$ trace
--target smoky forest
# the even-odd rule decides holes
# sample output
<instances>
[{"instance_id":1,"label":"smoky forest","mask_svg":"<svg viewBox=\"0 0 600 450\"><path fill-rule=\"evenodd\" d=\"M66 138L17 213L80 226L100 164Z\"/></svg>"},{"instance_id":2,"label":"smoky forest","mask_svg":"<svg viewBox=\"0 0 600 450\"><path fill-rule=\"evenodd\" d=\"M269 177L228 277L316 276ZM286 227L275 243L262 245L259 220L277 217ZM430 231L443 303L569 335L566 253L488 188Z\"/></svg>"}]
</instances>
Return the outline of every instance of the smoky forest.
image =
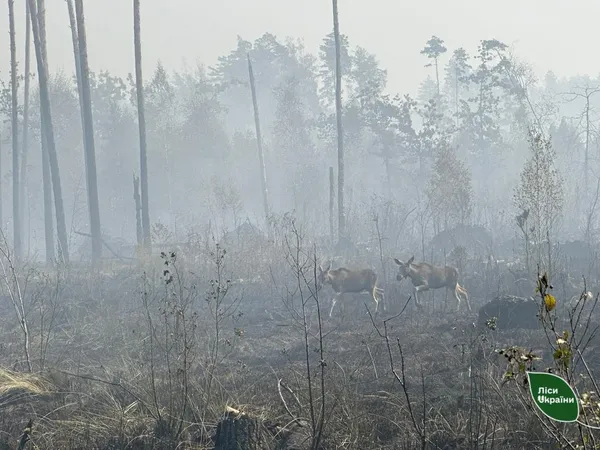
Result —
<instances>
[{"instance_id":1,"label":"smoky forest","mask_svg":"<svg viewBox=\"0 0 600 450\"><path fill-rule=\"evenodd\" d=\"M415 94L388 91L389 74L373 49L360 47L344 29L344 2L328 2L330 30L312 52L300 36L275 35L267 30L251 40L237 35L237 44L211 64L201 61L176 69L158 61L152 71L144 70L144 3L130 0L132 41L120 43L133 54L125 77L100 68L88 46L84 1L6 0L7 33L1 53L8 69L0 71L0 372L0 449L215 449L222 450L439 449L600 449L599 329L600 259L600 78L576 73L561 78L547 67L542 78L513 46L491 37L453 47L435 34L420 44L420 67L401 66L403 71L423 70L426 74ZM578 420L554 421L536 402L528 377L532 371L559 375L577 396ZM70 34L69 67L53 71L47 48L46 8L59 9Z\"/></svg>"}]
</instances>

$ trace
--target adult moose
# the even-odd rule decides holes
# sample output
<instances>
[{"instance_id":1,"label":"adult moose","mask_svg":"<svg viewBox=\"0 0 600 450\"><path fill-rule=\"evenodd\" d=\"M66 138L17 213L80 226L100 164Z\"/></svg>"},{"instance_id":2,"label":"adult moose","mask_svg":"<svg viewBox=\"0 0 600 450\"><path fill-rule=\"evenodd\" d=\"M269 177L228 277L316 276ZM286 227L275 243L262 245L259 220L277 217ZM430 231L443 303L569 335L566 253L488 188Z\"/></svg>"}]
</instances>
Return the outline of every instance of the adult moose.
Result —
<instances>
[{"instance_id":1,"label":"adult moose","mask_svg":"<svg viewBox=\"0 0 600 450\"><path fill-rule=\"evenodd\" d=\"M318 281L319 284L330 284L335 293L329 315L331 317L335 305L339 298L347 293L361 293L366 291L370 293L375 303L375 313L378 309L379 298L383 301L384 295L384 291L376 286L378 277L376 273L370 269L350 270L343 267L334 270L330 269L331 261L324 270L321 266L319 266Z\"/></svg>"},{"instance_id":2,"label":"adult moose","mask_svg":"<svg viewBox=\"0 0 600 450\"><path fill-rule=\"evenodd\" d=\"M400 281L408 277L410 278L414 287L415 303L420 306L418 295L419 292L431 289L437 289L445 287L448 290L452 290L457 301L457 310L460 310L461 299L459 294L463 294L469 312L471 308L467 291L458 284L458 269L450 266L440 267L423 262L418 263L414 263L414 255L405 263L394 257L395 262L399 267L399 271L396 279Z\"/></svg>"}]
</instances>

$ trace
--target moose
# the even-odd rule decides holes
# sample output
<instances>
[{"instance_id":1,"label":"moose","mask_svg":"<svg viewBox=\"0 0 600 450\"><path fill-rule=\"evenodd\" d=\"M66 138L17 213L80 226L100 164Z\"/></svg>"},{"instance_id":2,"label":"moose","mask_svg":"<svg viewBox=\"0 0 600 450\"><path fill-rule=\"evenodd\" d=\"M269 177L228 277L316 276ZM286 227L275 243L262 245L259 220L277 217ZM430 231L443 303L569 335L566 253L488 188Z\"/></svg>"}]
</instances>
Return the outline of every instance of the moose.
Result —
<instances>
[{"instance_id":1,"label":"moose","mask_svg":"<svg viewBox=\"0 0 600 450\"><path fill-rule=\"evenodd\" d=\"M376 286L378 277L376 273L370 269L350 270L343 267L334 270L330 269L331 261L324 270L320 265L319 267L318 282L320 285L325 284L330 284L335 293L332 301L332 305L328 316L331 317L335 305L339 298L347 293L361 293L366 291L370 293L375 303L375 312L377 312L379 300L383 301L384 297L384 290Z\"/></svg>"},{"instance_id":2,"label":"moose","mask_svg":"<svg viewBox=\"0 0 600 450\"><path fill-rule=\"evenodd\" d=\"M419 292L431 289L437 289L445 287L448 290L452 290L457 302L457 310L460 310L461 299L459 294L463 295L469 311L471 310L468 293L458 282L458 269L450 266L440 267L423 262L418 263L414 263L414 255L405 263L394 257L395 262L399 267L399 271L396 278L398 282L408 277L410 278L414 287L415 303L420 306L418 295Z\"/></svg>"}]
</instances>

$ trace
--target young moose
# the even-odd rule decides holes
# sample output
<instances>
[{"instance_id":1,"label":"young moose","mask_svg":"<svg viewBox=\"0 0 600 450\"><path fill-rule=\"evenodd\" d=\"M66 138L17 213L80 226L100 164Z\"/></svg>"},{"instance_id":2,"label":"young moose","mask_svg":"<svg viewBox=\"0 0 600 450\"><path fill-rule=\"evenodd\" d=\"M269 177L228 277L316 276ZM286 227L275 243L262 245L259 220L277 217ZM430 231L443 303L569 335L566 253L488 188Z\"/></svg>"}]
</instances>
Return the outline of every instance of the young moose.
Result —
<instances>
[{"instance_id":1,"label":"young moose","mask_svg":"<svg viewBox=\"0 0 600 450\"><path fill-rule=\"evenodd\" d=\"M320 265L318 279L319 284L330 284L335 293L329 315L330 318L335 305L338 299L346 293L361 293L368 290L376 304L375 312L377 313L379 298L383 301L384 293L383 289L376 287L377 277L376 273L370 269L365 269L353 271L342 267L334 270L330 270L331 261L324 270Z\"/></svg>"},{"instance_id":2,"label":"young moose","mask_svg":"<svg viewBox=\"0 0 600 450\"><path fill-rule=\"evenodd\" d=\"M460 310L461 299L459 293L464 296L469 312L471 308L467 291L458 284L458 269L454 267L448 266L442 267L434 266L424 262L418 263L414 263L414 255L406 263L394 258L395 263L399 266L399 271L397 277L398 282L410 276L414 289L415 303L420 306L418 293L422 291L426 291L430 289L437 289L445 287L448 290L452 290L457 302L457 310Z\"/></svg>"}]
</instances>

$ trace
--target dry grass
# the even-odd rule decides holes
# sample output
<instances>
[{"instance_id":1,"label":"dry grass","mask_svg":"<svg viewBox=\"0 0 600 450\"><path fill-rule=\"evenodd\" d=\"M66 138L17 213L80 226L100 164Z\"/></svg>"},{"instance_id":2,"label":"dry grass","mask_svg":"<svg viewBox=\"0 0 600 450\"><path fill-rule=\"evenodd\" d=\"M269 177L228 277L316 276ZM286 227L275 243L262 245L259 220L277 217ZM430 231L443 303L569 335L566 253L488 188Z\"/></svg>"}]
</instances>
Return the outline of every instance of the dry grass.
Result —
<instances>
[{"instance_id":1,"label":"dry grass","mask_svg":"<svg viewBox=\"0 0 600 450\"><path fill-rule=\"evenodd\" d=\"M310 435L309 427L299 427L293 419L308 424L309 416L305 347L302 328L282 299L294 289L294 280L279 257L268 271L262 264L244 274L249 279L258 276L260 281L233 283L219 308L229 312L215 329L214 309L207 296L215 269L205 260L196 268L188 256L178 269L183 281L166 285L160 258L140 267L113 267L92 278L84 269L47 282L53 289L32 288L26 292L35 374L23 373L21 336L9 309L0 318L0 367L12 366L18 370L0 369L0 440L11 449L28 419L34 418L33 441L40 449L112 449L212 448L211 436L227 405L265 419L276 428L294 430L295 442L305 442ZM493 351L506 346L527 344L546 358L539 362L540 368L551 365L545 335L540 331L494 331L474 327L477 307L484 300L474 298L472 315L440 311L444 298L437 296L434 310L417 311L411 304L401 316L389 322L388 327L396 372L404 358L405 387L392 374L387 347L365 311L368 296L355 295L341 302L333 317L323 323L325 371L325 392L320 391L316 311L316 304L308 305L309 357L314 382L313 401L318 403L324 394L326 415L323 448L366 449L385 448L420 448L424 438L428 448L548 448L553 439L546 435L536 416L519 401L518 386L501 384L506 362ZM388 310L374 318L376 326L401 311L410 290L405 285L386 298ZM222 279L235 279L227 261L241 262L233 251L225 257ZM321 293L320 307L327 313L331 292L325 288ZM277 278L277 283L265 282L266 272ZM280 394L278 379L287 386ZM215 345L220 349L213 361Z\"/></svg>"}]
</instances>

